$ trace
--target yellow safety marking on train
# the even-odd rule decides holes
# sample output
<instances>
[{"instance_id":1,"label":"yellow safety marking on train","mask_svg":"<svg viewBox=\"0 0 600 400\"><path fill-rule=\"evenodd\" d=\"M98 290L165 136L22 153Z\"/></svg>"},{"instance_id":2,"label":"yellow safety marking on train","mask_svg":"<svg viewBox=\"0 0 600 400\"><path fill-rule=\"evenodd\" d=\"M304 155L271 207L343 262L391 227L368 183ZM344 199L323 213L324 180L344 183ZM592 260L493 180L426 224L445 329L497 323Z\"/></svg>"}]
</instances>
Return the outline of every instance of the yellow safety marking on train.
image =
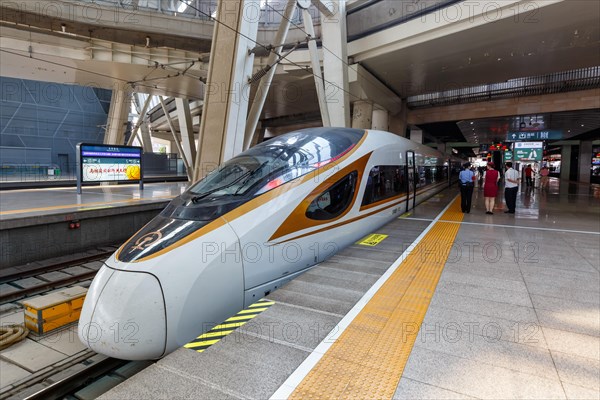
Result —
<instances>
[{"instance_id":1,"label":"yellow safety marking on train","mask_svg":"<svg viewBox=\"0 0 600 400\"><path fill-rule=\"evenodd\" d=\"M229 318L222 323L214 327L209 331L199 336L192 341L184 345L183 347L194 350L198 352L203 352L208 348L221 340L225 337L257 316L274 304L276 302L265 300L263 299L251 305L247 308L241 311L234 316Z\"/></svg>"},{"instance_id":2,"label":"yellow safety marking on train","mask_svg":"<svg viewBox=\"0 0 600 400\"><path fill-rule=\"evenodd\" d=\"M382 234L372 234L362 239L362 240L358 242L356 243L360 245L371 246L376 246L386 238L388 237L388 235Z\"/></svg>"},{"instance_id":3,"label":"yellow safety marking on train","mask_svg":"<svg viewBox=\"0 0 600 400\"><path fill-rule=\"evenodd\" d=\"M457 198L440 219L432 227L381 287L292 393L290 398L295 399L317 398L340 399L392 399L417 336L426 312L461 224L463 215Z\"/></svg>"},{"instance_id":4,"label":"yellow safety marking on train","mask_svg":"<svg viewBox=\"0 0 600 400\"><path fill-rule=\"evenodd\" d=\"M150 198L126 199L122 200L103 202L94 202L77 204L63 205L43 207L24 209L3 211L0 212L0 215L7 215L14 214L56 210L63 209L74 208L78 210L89 210L94 209L88 206L103 206L113 204L119 204L136 203L144 201L150 201L160 199L171 199L176 196L170 195L168 196L158 196Z\"/></svg>"}]
</instances>

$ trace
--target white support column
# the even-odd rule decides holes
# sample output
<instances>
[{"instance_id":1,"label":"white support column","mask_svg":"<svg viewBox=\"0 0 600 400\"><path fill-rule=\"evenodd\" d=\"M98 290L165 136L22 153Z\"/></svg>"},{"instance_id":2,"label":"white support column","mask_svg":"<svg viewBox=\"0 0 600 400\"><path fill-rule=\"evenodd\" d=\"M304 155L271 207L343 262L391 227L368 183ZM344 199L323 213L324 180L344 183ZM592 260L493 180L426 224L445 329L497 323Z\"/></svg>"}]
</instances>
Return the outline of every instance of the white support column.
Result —
<instances>
[{"instance_id":1,"label":"white support column","mask_svg":"<svg viewBox=\"0 0 600 400\"><path fill-rule=\"evenodd\" d=\"M377 105L374 105L373 109L372 122L372 129L376 130L389 131L389 115L388 111L384 109Z\"/></svg>"},{"instance_id":2,"label":"white support column","mask_svg":"<svg viewBox=\"0 0 600 400\"><path fill-rule=\"evenodd\" d=\"M592 140L580 141L579 154L579 168L578 181L585 183L591 183L591 164L593 145Z\"/></svg>"},{"instance_id":3,"label":"white support column","mask_svg":"<svg viewBox=\"0 0 600 400\"><path fill-rule=\"evenodd\" d=\"M255 132L253 142L252 140L251 146L254 146L260 143L264 140L264 137L266 132L266 128L261 125L263 124L259 122Z\"/></svg>"},{"instance_id":4,"label":"white support column","mask_svg":"<svg viewBox=\"0 0 600 400\"><path fill-rule=\"evenodd\" d=\"M140 112L139 113L138 120L132 130L131 135L128 140L127 143L128 146L132 145L133 142L137 135L141 125L145 123L146 113L149 107L152 97L150 94L146 99ZM143 138L141 138L140 141L144 147L145 146ZM134 96L138 96L136 93ZM139 97L136 99L139 100ZM144 150L146 151L145 147ZM150 147L151 150L151 144Z\"/></svg>"},{"instance_id":5,"label":"white support column","mask_svg":"<svg viewBox=\"0 0 600 400\"><path fill-rule=\"evenodd\" d=\"M249 55L249 51L254 48L257 35L260 5L260 0L222 0L218 2L217 17L221 23L215 23L204 103L199 135L198 156L195 161L194 179L198 180L215 167L242 151L243 147L250 86L248 80L251 76L254 58L253 54Z\"/></svg>"},{"instance_id":6,"label":"white support column","mask_svg":"<svg viewBox=\"0 0 600 400\"><path fill-rule=\"evenodd\" d=\"M193 164L190 163L184 152L180 141L177 136L175 128L172 120L164 103L164 100L162 96L158 96L162 109L170 129L171 133L173 137L173 141L181 157L186 168L186 172L189 180L191 181L193 176Z\"/></svg>"},{"instance_id":7,"label":"white support column","mask_svg":"<svg viewBox=\"0 0 600 400\"><path fill-rule=\"evenodd\" d=\"M390 115L389 126L389 131L398 135L402 137L406 137L407 119L408 110L404 102L403 102L401 107L401 111L395 115Z\"/></svg>"},{"instance_id":8,"label":"white support column","mask_svg":"<svg viewBox=\"0 0 600 400\"><path fill-rule=\"evenodd\" d=\"M570 174L571 158L572 149L571 145L563 145L561 149L560 178L561 182L568 182L570 178Z\"/></svg>"},{"instance_id":9,"label":"white support column","mask_svg":"<svg viewBox=\"0 0 600 400\"><path fill-rule=\"evenodd\" d=\"M274 43L275 49L268 57L267 64L270 68L266 75L259 82L257 91L248 115L244 138L244 150L248 149L253 142L254 136L267 96L270 87L277 67L272 65L277 61L278 55L281 52L287 36L293 15L296 10L296 0L288 0L284 15L277 32Z\"/></svg>"},{"instance_id":10,"label":"white support column","mask_svg":"<svg viewBox=\"0 0 600 400\"><path fill-rule=\"evenodd\" d=\"M124 139L131 103L131 93L122 88L118 88L113 91L108 116L106 129L103 144L109 144L120 145L124 144Z\"/></svg>"},{"instance_id":11,"label":"white support column","mask_svg":"<svg viewBox=\"0 0 600 400\"><path fill-rule=\"evenodd\" d=\"M141 138L143 150L144 152L149 153L153 152L151 135L150 134L150 130L148 126L146 118L145 117L140 127L141 134Z\"/></svg>"},{"instance_id":12,"label":"white support column","mask_svg":"<svg viewBox=\"0 0 600 400\"><path fill-rule=\"evenodd\" d=\"M349 82L348 69L346 14L346 0L333 0L335 1L327 2L329 6L333 6L333 13L321 13L321 24L323 55L323 64L326 100L331 126L349 127L351 123L350 116ZM324 3L319 0L318 3Z\"/></svg>"},{"instance_id":13,"label":"white support column","mask_svg":"<svg viewBox=\"0 0 600 400\"><path fill-rule=\"evenodd\" d=\"M417 128L412 128L411 126L410 135L410 140L419 143L423 144L423 131Z\"/></svg>"},{"instance_id":14,"label":"white support column","mask_svg":"<svg viewBox=\"0 0 600 400\"><path fill-rule=\"evenodd\" d=\"M312 71L314 76L315 84L323 126L327 127L331 126L329 113L326 101L326 96L324 82L321 70L321 66L316 43L315 40L316 38L311 16L307 8L300 2L299 5L302 9L302 13L304 26L307 33L310 37L308 44L309 52L311 61Z\"/></svg>"},{"instance_id":15,"label":"white support column","mask_svg":"<svg viewBox=\"0 0 600 400\"><path fill-rule=\"evenodd\" d=\"M369 129L372 127L373 105L370 101L355 101L354 104L353 111L352 128L361 129Z\"/></svg>"},{"instance_id":16,"label":"white support column","mask_svg":"<svg viewBox=\"0 0 600 400\"><path fill-rule=\"evenodd\" d=\"M175 98L176 108L180 130L183 153L190 164L192 166L196 157L196 145L194 135L192 119L188 99Z\"/></svg>"}]
</instances>

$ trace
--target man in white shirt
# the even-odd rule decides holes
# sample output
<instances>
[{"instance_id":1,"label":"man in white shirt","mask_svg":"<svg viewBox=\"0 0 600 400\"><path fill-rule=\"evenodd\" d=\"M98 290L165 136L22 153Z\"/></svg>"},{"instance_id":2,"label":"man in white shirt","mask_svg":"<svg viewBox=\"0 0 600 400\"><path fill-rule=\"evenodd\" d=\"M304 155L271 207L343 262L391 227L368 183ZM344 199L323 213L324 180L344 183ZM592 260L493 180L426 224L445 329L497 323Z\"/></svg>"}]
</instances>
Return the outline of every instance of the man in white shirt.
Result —
<instances>
[{"instance_id":1,"label":"man in white shirt","mask_svg":"<svg viewBox=\"0 0 600 400\"><path fill-rule=\"evenodd\" d=\"M505 201L508 209L505 213L515 214L516 200L520 179L519 173L516 170L512 168L512 162L505 162L506 169L505 176Z\"/></svg>"}]
</instances>

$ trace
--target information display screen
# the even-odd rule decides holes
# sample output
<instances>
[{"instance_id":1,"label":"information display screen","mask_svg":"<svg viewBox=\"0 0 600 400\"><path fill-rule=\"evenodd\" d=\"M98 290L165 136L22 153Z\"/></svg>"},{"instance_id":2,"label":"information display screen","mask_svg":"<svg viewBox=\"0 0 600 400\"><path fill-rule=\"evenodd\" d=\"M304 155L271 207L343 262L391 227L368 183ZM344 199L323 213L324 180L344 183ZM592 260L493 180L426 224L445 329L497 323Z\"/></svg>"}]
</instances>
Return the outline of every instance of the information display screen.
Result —
<instances>
[{"instance_id":1,"label":"information display screen","mask_svg":"<svg viewBox=\"0 0 600 400\"><path fill-rule=\"evenodd\" d=\"M96 182L127 181L136 182L142 178L142 167L141 163L142 147L89 144L78 144L79 150L81 174L81 178L82 182Z\"/></svg>"}]
</instances>

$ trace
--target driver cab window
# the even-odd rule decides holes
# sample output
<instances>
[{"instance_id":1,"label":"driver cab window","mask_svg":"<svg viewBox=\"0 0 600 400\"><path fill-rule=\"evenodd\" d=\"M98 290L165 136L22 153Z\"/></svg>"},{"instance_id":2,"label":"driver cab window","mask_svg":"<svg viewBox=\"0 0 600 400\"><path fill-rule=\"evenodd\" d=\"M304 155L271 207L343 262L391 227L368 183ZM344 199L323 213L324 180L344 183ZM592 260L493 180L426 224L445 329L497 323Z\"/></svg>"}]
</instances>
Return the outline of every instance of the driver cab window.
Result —
<instances>
[{"instance_id":1,"label":"driver cab window","mask_svg":"<svg viewBox=\"0 0 600 400\"><path fill-rule=\"evenodd\" d=\"M357 171L353 171L341 179L312 201L308 207L306 214L308 218L316 220L326 220L335 218L342 214L351 204L356 188L356 183L358 175Z\"/></svg>"}]
</instances>

